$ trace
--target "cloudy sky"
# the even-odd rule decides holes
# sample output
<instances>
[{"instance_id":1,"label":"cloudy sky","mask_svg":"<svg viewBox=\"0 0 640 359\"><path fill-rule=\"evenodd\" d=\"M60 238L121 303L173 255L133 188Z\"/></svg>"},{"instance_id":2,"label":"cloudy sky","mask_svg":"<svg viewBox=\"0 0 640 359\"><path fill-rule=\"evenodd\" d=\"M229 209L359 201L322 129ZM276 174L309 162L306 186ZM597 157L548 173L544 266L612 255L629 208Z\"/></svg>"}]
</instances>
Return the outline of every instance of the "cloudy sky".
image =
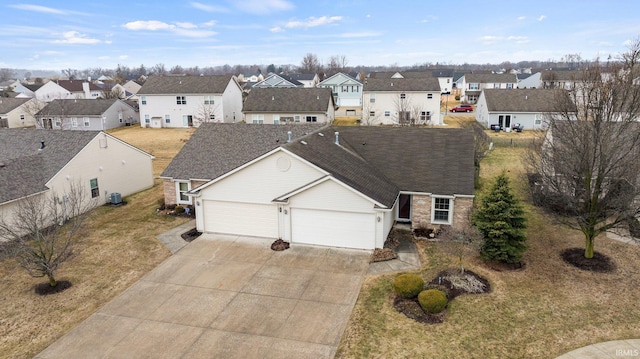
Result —
<instances>
[{"instance_id":1,"label":"cloudy sky","mask_svg":"<svg viewBox=\"0 0 640 359\"><path fill-rule=\"evenodd\" d=\"M0 34L0 67L58 70L67 68L84 69L90 67L114 68L118 63L137 68L141 63L149 67L161 62L168 68L178 64L184 67L244 64L299 64L305 53L315 53L323 63L332 55L345 55L349 65L410 65L428 62L450 64L515 62L525 60L558 60L567 54L579 54L585 59L603 58L625 51L629 42L640 37L640 1L631 0L479 1L372 0L368 1L272 0L123 1L119 0L99 1L76 0L54 1L25 1L2 0L0 6L3 19Z\"/></svg>"}]
</instances>

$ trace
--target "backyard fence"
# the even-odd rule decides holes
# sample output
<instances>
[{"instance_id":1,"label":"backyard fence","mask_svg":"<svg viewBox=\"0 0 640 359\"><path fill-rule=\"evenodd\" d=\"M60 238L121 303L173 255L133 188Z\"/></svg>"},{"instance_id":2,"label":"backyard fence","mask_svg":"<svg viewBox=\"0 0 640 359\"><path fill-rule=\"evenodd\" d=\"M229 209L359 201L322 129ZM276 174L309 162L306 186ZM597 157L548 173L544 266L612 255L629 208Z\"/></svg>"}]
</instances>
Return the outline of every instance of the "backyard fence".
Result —
<instances>
[{"instance_id":1,"label":"backyard fence","mask_svg":"<svg viewBox=\"0 0 640 359\"><path fill-rule=\"evenodd\" d=\"M535 144L538 139L534 138L511 138L495 137L491 137L491 141L494 147L529 147Z\"/></svg>"}]
</instances>

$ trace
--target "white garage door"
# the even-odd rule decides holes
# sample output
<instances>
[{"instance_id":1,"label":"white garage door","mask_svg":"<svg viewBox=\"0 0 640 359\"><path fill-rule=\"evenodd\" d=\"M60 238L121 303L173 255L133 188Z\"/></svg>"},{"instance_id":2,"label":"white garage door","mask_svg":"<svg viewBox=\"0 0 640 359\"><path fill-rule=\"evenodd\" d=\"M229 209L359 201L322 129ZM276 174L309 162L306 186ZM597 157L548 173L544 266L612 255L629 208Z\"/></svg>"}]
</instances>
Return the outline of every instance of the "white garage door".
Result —
<instances>
[{"instance_id":1,"label":"white garage door","mask_svg":"<svg viewBox=\"0 0 640 359\"><path fill-rule=\"evenodd\" d=\"M204 229L207 232L223 233L263 237L278 238L278 225L277 206L273 205L229 202L217 201L203 201Z\"/></svg>"},{"instance_id":2,"label":"white garage door","mask_svg":"<svg viewBox=\"0 0 640 359\"><path fill-rule=\"evenodd\" d=\"M292 242L328 246L364 249L373 249L375 246L375 215L373 214L327 211L292 208L291 212Z\"/></svg>"}]
</instances>

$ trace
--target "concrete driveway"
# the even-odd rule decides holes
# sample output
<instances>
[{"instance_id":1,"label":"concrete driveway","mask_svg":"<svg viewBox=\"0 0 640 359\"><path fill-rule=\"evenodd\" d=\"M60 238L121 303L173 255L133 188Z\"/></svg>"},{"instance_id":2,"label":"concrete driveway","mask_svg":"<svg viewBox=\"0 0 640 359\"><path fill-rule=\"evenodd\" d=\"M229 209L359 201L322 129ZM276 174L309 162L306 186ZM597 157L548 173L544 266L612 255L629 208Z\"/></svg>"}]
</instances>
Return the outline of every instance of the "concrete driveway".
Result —
<instances>
[{"instance_id":1,"label":"concrete driveway","mask_svg":"<svg viewBox=\"0 0 640 359\"><path fill-rule=\"evenodd\" d=\"M270 251L271 240L204 234L169 258L121 294L39 354L36 358L283 358L333 358L355 303L368 267L369 253L365 251L335 249L306 246L295 246L282 252Z\"/></svg>"}]
</instances>

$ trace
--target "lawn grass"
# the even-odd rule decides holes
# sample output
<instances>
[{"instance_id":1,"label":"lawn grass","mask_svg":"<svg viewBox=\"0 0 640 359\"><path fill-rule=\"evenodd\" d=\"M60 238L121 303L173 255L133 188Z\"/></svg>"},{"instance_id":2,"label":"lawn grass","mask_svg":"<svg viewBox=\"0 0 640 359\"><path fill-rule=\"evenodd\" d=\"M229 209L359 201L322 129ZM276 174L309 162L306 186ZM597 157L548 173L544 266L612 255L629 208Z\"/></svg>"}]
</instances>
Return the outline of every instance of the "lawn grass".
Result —
<instances>
[{"instance_id":1,"label":"lawn grass","mask_svg":"<svg viewBox=\"0 0 640 359\"><path fill-rule=\"evenodd\" d=\"M565 264L558 253L565 248L583 246L584 239L579 232L554 224L550 217L528 203L521 159L524 152L522 148L496 148L482 161L481 180L481 191L486 190L494 177L505 170L512 180L512 187L519 197L523 198L528 220L528 250L524 256L525 270L509 272L497 272L490 269L477 257L467 259L466 267L490 280L493 291L488 294L459 296L451 303L444 323L433 325L420 324L395 311L392 306L393 295L391 283L396 274L367 277L338 350L337 358L402 358L406 357L461 358L552 358L579 347L602 341L640 337L640 293L637 289L640 272L640 248L600 237L596 241L596 249L614 259L618 270L609 274L585 272ZM420 242L418 246L423 258L422 276L429 281L442 269L455 265L455 259L449 257L434 243Z\"/></svg>"},{"instance_id":2,"label":"lawn grass","mask_svg":"<svg viewBox=\"0 0 640 359\"><path fill-rule=\"evenodd\" d=\"M74 257L64 264L57 273L60 280L72 281L72 287L60 293L47 296L38 296L33 291L33 286L46 280L30 277L10 259L0 259L0 357L15 358L31 358L74 327L165 259L171 254L158 242L155 236L189 220L170 216L160 216L156 214L157 200L164 195L157 179L154 187L125 198L127 205L120 207L100 207L92 211L87 223L88 235L79 239L74 249ZM146 129L135 126L111 131L112 135L157 156L153 165L154 177L162 171L194 131L178 129Z\"/></svg>"}]
</instances>

